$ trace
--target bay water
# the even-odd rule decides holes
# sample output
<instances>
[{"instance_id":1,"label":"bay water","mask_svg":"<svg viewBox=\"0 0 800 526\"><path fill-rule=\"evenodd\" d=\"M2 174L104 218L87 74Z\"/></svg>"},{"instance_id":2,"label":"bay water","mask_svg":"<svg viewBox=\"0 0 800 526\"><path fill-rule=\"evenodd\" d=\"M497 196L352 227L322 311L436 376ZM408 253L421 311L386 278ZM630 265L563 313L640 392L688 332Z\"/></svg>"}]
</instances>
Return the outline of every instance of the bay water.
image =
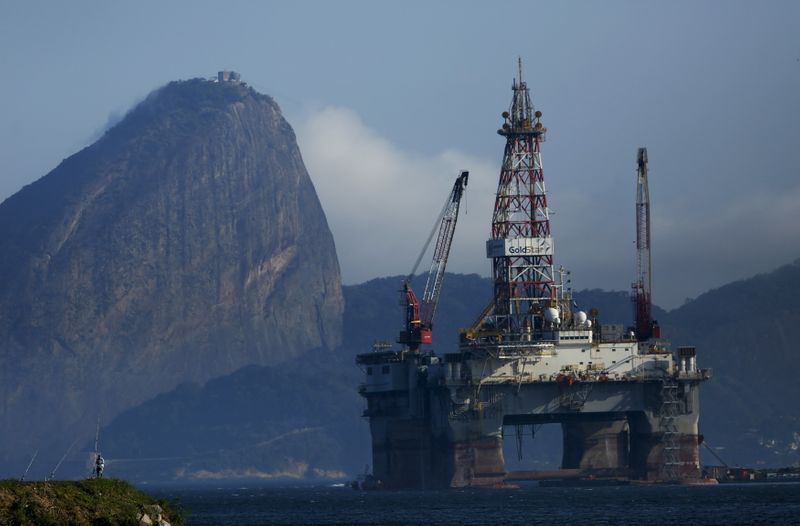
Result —
<instances>
[{"instance_id":1,"label":"bay water","mask_svg":"<svg viewBox=\"0 0 800 526\"><path fill-rule=\"evenodd\" d=\"M172 487L146 488L151 493L177 501L187 513L189 526L320 525L418 525L423 524L464 525L592 524L596 525L671 524L800 524L800 483L752 483L697 486L637 486L548 488L526 483L515 489L491 490L393 491L361 492L348 487L251 485L219 487Z\"/></svg>"}]
</instances>

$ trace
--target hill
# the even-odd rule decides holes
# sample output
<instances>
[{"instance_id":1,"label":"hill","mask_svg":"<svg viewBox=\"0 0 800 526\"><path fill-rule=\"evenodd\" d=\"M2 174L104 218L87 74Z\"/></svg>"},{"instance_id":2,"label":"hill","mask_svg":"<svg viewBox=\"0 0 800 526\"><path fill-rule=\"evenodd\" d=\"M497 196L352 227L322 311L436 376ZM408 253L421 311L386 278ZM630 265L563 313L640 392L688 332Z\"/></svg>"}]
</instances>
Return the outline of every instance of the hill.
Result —
<instances>
[{"instance_id":1,"label":"hill","mask_svg":"<svg viewBox=\"0 0 800 526\"><path fill-rule=\"evenodd\" d=\"M401 276L393 276L343 288L345 303L342 346L334 353L311 353L278 366L248 367L228 376L200 384L186 384L123 413L100 434L111 473L137 480L176 479L188 481L229 478L287 479L352 477L370 463L369 428L360 415L365 403L356 392L363 375L353 362L356 354L369 351L375 340L395 341L402 324L402 309L399 304ZM474 275L447 274L434 333L434 348L439 352L453 352L457 347L459 328L469 326L488 300L491 290L490 280ZM627 293L592 290L575 293L576 300L583 308L595 307L608 316L627 316L631 309ZM559 462L560 434L543 432L535 444L540 450L525 448L540 464L552 467ZM412 282L417 291L425 288L422 277Z\"/></svg>"},{"instance_id":2,"label":"hill","mask_svg":"<svg viewBox=\"0 0 800 526\"><path fill-rule=\"evenodd\" d=\"M157 501L124 481L109 479L90 479L81 481L21 482L10 480L0 480L0 523L11 525L35 525L39 526L68 524L78 526L90 525L129 526L139 525L145 513L152 524L158 524L160 519L174 526L184 524L183 515L168 502L163 500Z\"/></svg>"},{"instance_id":3,"label":"hill","mask_svg":"<svg viewBox=\"0 0 800 526\"><path fill-rule=\"evenodd\" d=\"M254 367L201 386L179 388L122 415L104 431L110 456L146 458L161 453L183 457L163 465L158 477L197 477L198 466L215 466L204 476L313 477L359 472L370 460L368 427L359 417L364 405L355 392L362 378L352 359L356 353L367 352L375 339L394 341L403 319L399 301L400 275L345 287L344 340L339 352L305 357L297 362L276 367ZM799 320L800 262L796 262L773 272L712 290L674 311L653 310L674 345L692 344L697 347L699 366L713 368L716 376L702 387L701 431L718 454L732 465L781 466L796 463L800 434L797 403L798 383L792 379L798 362L790 335ZM434 333L434 347L441 353L456 349L458 327L468 326L486 302L491 289L490 280L474 275L447 274ZM545 426L533 441L525 440L523 461L518 462L512 439L507 441L506 458L509 466L557 467L560 460L560 432L556 426ZM592 289L574 293L580 308L597 307L603 320L609 323L630 323L632 310L628 293ZM121 463L111 468L143 478L154 475ZM154 439L153 426L170 430ZM147 441L149 449L136 450L139 441ZM170 444L162 450L159 445L165 435ZM719 463L705 452L706 462ZM292 472L287 465L301 466ZM420 291L424 283L414 282ZM770 309L754 308L770 304Z\"/></svg>"},{"instance_id":4,"label":"hill","mask_svg":"<svg viewBox=\"0 0 800 526\"><path fill-rule=\"evenodd\" d=\"M98 415L106 422L121 411L185 382L203 382L253 364L278 364L313 349L333 349L340 343L343 300L333 238L291 130L274 100L236 82L210 82L198 79L171 83L154 92L95 143L63 161L56 169L0 204L0 424L0 471L18 473L33 448L42 452L36 467L43 475L76 437L92 435Z\"/></svg>"},{"instance_id":5,"label":"hill","mask_svg":"<svg viewBox=\"0 0 800 526\"><path fill-rule=\"evenodd\" d=\"M369 445L368 425L361 417L361 401L356 389L361 373L350 361L343 363L329 352L308 353L295 362L276 366L248 366L230 375L201 384L184 384L120 415L101 433L102 447L110 474L137 481L168 480L198 481L235 478L274 479L342 479L363 469Z\"/></svg>"},{"instance_id":6,"label":"hill","mask_svg":"<svg viewBox=\"0 0 800 526\"><path fill-rule=\"evenodd\" d=\"M800 325L800 259L774 271L738 281L704 293L694 300L671 312L663 321L668 336L676 345L691 344L697 347L699 364L714 368L714 378L705 384L701 392L701 431L723 459L732 464L774 467L793 465L800 462L800 409L796 402L800 393L797 371L800 361L797 344L793 336Z\"/></svg>"}]
</instances>

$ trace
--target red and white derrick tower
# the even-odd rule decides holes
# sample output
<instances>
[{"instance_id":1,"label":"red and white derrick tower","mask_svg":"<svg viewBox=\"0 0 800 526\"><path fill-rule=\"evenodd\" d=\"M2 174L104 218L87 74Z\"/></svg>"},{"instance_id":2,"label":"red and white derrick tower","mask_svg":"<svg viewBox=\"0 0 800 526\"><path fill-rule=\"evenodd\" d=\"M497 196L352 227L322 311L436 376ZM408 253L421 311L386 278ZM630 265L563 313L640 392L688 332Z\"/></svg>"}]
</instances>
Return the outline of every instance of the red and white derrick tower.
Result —
<instances>
[{"instance_id":1,"label":"red and white derrick tower","mask_svg":"<svg viewBox=\"0 0 800 526\"><path fill-rule=\"evenodd\" d=\"M528 341L546 321L552 323L555 317L553 309L559 306L559 285L554 279L553 258L554 254L540 148L545 139L546 128L540 123L541 112L534 110L527 85L522 79L521 59L519 65L519 78L514 80L512 86L513 96L510 110L503 113L504 122L498 133L506 138L506 143L493 214L491 238L487 243L487 257L493 259L494 297L491 316L495 329L504 335L504 341Z\"/></svg>"},{"instance_id":2,"label":"red and white derrick tower","mask_svg":"<svg viewBox=\"0 0 800 526\"><path fill-rule=\"evenodd\" d=\"M634 304L635 332L639 341L645 341L654 336L654 325L651 312L651 245L650 218L650 204L648 184L648 161L646 148L639 148L637 156L636 224L636 280L632 286L632 299Z\"/></svg>"}]
</instances>

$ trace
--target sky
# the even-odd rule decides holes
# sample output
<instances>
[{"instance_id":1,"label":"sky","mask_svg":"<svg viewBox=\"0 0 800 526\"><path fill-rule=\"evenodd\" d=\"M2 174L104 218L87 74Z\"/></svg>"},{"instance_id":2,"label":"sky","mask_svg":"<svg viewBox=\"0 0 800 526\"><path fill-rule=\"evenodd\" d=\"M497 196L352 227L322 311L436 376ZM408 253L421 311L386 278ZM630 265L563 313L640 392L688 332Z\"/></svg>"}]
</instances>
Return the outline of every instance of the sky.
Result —
<instances>
[{"instance_id":1,"label":"sky","mask_svg":"<svg viewBox=\"0 0 800 526\"><path fill-rule=\"evenodd\" d=\"M219 69L234 69L255 89L276 99L294 130L335 238L345 284L409 272L460 169L472 173L447 270L489 275L491 266L484 253L504 142L496 132L509 105L518 56L523 60L523 75L549 134L541 149L558 264L572 270L573 287L627 290L634 278L634 204L637 147L648 147L653 241L653 296L655 303L671 309L711 288L770 270L800 257L800 2L676 1L535 2L228 1L47 2L6 0L0 4L0 67L6 78L0 85L0 201L50 171L62 160L97 139L107 127L152 90L172 80L213 76Z\"/></svg>"}]
</instances>

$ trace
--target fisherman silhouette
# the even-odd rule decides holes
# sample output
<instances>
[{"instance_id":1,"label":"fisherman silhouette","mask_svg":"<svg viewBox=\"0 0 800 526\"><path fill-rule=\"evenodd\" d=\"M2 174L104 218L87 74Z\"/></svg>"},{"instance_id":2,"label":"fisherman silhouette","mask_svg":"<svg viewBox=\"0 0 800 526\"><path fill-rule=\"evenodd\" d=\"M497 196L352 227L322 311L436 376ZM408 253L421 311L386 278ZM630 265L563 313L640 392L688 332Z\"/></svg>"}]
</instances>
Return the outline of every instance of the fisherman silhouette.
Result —
<instances>
[{"instance_id":1,"label":"fisherman silhouette","mask_svg":"<svg viewBox=\"0 0 800 526\"><path fill-rule=\"evenodd\" d=\"M101 478L104 470L104 465L105 463L103 458L98 452L98 455L95 464L95 470L96 478Z\"/></svg>"}]
</instances>

